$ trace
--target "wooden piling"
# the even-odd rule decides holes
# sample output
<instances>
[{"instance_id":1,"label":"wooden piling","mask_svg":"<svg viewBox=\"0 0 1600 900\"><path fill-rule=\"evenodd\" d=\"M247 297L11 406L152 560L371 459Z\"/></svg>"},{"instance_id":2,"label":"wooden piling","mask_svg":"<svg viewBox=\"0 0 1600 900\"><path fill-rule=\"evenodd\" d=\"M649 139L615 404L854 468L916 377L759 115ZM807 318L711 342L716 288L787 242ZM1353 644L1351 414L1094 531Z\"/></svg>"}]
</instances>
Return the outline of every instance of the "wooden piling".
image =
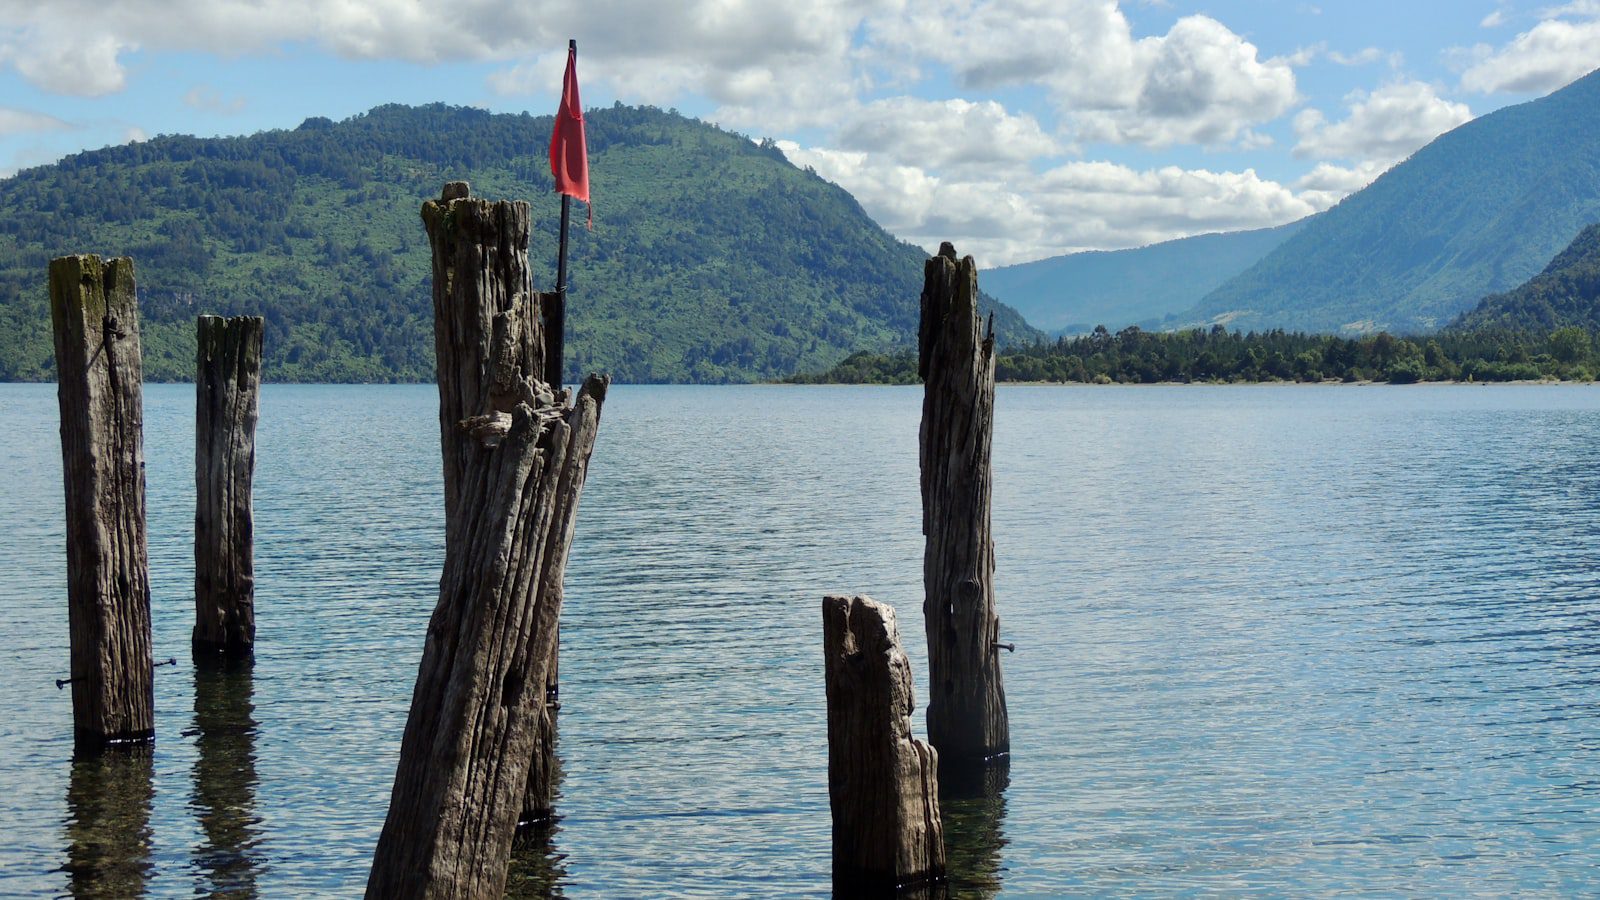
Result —
<instances>
[{"instance_id":1,"label":"wooden piling","mask_svg":"<svg viewBox=\"0 0 1600 900\"><path fill-rule=\"evenodd\" d=\"M142 443L142 367L138 312L132 259L76 255L53 259L48 270L58 382L65 493L72 698L76 747L81 750L150 740L154 733L150 602L145 512L145 468Z\"/></svg>"},{"instance_id":2,"label":"wooden piling","mask_svg":"<svg viewBox=\"0 0 1600 900\"><path fill-rule=\"evenodd\" d=\"M560 585L608 379L591 375L572 403L539 380L544 361L539 309L527 277L528 204L469 199L466 183L455 182L421 210L433 250L435 326L446 508L446 556L439 601L431 619L400 753L391 801L367 887L368 897L499 897L537 745L562 596Z\"/></svg>"},{"instance_id":3,"label":"wooden piling","mask_svg":"<svg viewBox=\"0 0 1600 900\"><path fill-rule=\"evenodd\" d=\"M915 706L910 666L899 642L894 609L865 597L828 596L822 601L829 754L828 780L833 826L833 880L836 895L873 894L944 878L945 857L938 797L937 754L933 748L912 736L910 716Z\"/></svg>"},{"instance_id":4,"label":"wooden piling","mask_svg":"<svg viewBox=\"0 0 1600 900\"><path fill-rule=\"evenodd\" d=\"M197 318L195 582L196 622L191 640L195 655L247 656L252 652L255 634L254 602L252 488L264 328L262 317L223 317L204 315Z\"/></svg>"},{"instance_id":5,"label":"wooden piling","mask_svg":"<svg viewBox=\"0 0 1600 900\"><path fill-rule=\"evenodd\" d=\"M930 673L927 724L929 740L938 750L947 781L997 755L1009 752L1009 726L999 657L1000 635L994 592L994 551L991 530L991 448L995 380L992 324L980 335L976 265L969 255L958 262L953 246L948 242L926 263L920 328L919 371L925 385L920 441L921 484L923 503L925 617Z\"/></svg>"}]
</instances>

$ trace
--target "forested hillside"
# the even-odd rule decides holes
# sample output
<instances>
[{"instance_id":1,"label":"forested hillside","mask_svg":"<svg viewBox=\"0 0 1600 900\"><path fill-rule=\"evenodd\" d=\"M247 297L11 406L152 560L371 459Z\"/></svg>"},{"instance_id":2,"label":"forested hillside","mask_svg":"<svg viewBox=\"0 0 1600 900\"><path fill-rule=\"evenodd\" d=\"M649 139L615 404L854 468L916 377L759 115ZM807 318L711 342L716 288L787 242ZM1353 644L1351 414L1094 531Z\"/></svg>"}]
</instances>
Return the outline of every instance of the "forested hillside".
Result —
<instances>
[{"instance_id":1,"label":"forested hillside","mask_svg":"<svg viewBox=\"0 0 1600 900\"><path fill-rule=\"evenodd\" d=\"M467 179L478 196L533 200L535 286L552 287L559 201L552 193L546 153L552 119L438 106L384 106L339 123L314 117L293 130L217 139L172 136L75 155L0 182L0 381L53 378L45 278L49 258L78 251L135 257L149 379L190 378L193 365L193 319L198 312L266 316L268 380L333 381L429 380L433 377L428 248L417 210L446 180ZM568 380L583 370L609 371L620 381L743 381L826 367L854 350L914 344L924 252L883 232L845 191L791 165L776 147L657 109L619 106L586 114L596 218L592 233L574 221L568 319ZM1001 307L995 325L1004 341L1038 336L1014 311Z\"/></svg>"},{"instance_id":2,"label":"forested hillside","mask_svg":"<svg viewBox=\"0 0 1600 900\"><path fill-rule=\"evenodd\" d=\"M1308 219L1281 226L1247 231L1198 235L1126 250L1080 252L997 269L980 274L986 290L1024 315L1031 324L1051 332L1086 333L1099 324L1115 330L1134 323L1149 328L1158 327L1193 308L1207 293L1250 267L1300 229Z\"/></svg>"},{"instance_id":3,"label":"forested hillside","mask_svg":"<svg viewBox=\"0 0 1600 900\"><path fill-rule=\"evenodd\" d=\"M1545 331L1574 326L1589 330L1600 330L1600 223L1589 226L1538 275L1512 291L1487 297L1475 308L1462 316L1454 327L1462 329L1528 329Z\"/></svg>"},{"instance_id":4,"label":"forested hillside","mask_svg":"<svg viewBox=\"0 0 1600 900\"><path fill-rule=\"evenodd\" d=\"M1586 225L1600 220L1600 73L1593 73L1546 97L1493 112L1446 133L1337 206L1322 213L1256 264L1206 297L1184 320L1196 323L1222 322L1239 329L1286 328L1312 331L1409 332L1440 329L1487 294L1510 289L1534 275Z\"/></svg>"}]
</instances>

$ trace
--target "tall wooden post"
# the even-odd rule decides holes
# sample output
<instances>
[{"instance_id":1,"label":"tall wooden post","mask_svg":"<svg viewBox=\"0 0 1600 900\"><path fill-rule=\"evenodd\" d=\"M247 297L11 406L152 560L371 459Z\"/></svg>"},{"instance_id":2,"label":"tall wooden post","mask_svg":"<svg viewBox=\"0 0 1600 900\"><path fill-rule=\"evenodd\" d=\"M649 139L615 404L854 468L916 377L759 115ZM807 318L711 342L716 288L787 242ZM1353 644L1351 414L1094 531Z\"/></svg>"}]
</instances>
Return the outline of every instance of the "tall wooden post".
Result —
<instances>
[{"instance_id":1,"label":"tall wooden post","mask_svg":"<svg viewBox=\"0 0 1600 900\"><path fill-rule=\"evenodd\" d=\"M367 887L368 897L487 897L500 895L538 737L562 596L560 586L608 379L591 375L572 403L539 380L544 359L536 297L527 279L528 204L469 199L466 183L447 184L440 200L424 203L422 214L433 250L435 323L446 507L446 555L439 602L430 621L388 811Z\"/></svg>"},{"instance_id":2,"label":"tall wooden post","mask_svg":"<svg viewBox=\"0 0 1600 900\"><path fill-rule=\"evenodd\" d=\"M836 895L879 894L899 887L941 879L945 873L945 854L938 797L937 755L933 748L912 736L910 716L915 706L910 665L900 645L893 608L864 597L829 596L822 601L829 752L829 791L833 825L833 877Z\"/></svg>"},{"instance_id":3,"label":"tall wooden post","mask_svg":"<svg viewBox=\"0 0 1600 900\"><path fill-rule=\"evenodd\" d=\"M928 734L952 783L956 771L978 768L986 759L1009 751L1009 726L999 658L1000 636L994 593L994 552L991 531L991 447L994 395L994 343L991 325L980 335L976 265L969 255L958 262L952 245L944 242L938 255L927 261L921 304L919 371L925 385L920 441L921 486L923 503L925 616L930 670L930 697L927 713Z\"/></svg>"},{"instance_id":4,"label":"tall wooden post","mask_svg":"<svg viewBox=\"0 0 1600 900\"><path fill-rule=\"evenodd\" d=\"M252 487L264 327L262 317L199 316L197 320L195 583L196 622L192 641L194 654L249 655L253 648L255 632L254 605Z\"/></svg>"},{"instance_id":5,"label":"tall wooden post","mask_svg":"<svg viewBox=\"0 0 1600 900\"><path fill-rule=\"evenodd\" d=\"M142 366L138 314L132 259L122 258L103 262L98 256L78 255L55 258L48 269L58 382L65 495L72 694L76 745L81 750L152 739L154 732L150 602L146 532L145 477L142 438Z\"/></svg>"}]
</instances>

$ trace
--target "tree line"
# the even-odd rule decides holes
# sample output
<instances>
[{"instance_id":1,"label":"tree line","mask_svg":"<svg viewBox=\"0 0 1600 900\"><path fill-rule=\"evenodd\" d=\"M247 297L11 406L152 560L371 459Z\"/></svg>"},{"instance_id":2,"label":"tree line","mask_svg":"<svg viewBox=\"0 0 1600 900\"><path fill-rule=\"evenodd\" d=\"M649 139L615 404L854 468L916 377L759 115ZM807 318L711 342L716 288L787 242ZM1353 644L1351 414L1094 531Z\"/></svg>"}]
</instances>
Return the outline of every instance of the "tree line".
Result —
<instances>
[{"instance_id":1,"label":"tree line","mask_svg":"<svg viewBox=\"0 0 1600 900\"><path fill-rule=\"evenodd\" d=\"M1108 384L1366 381L1404 384L1417 382L1547 380L1594 381L1600 365L1595 332L1574 325L1545 332L1509 330L1441 332L1433 335L1401 337L1385 333L1356 337L1281 331L1239 332L1217 325L1210 328L1152 333L1133 326L1114 333L1101 326L1089 334L1003 348L997 353L996 376L998 381ZM918 381L914 351L885 353L857 352L827 372L791 377L792 383L848 383L909 384Z\"/></svg>"}]
</instances>

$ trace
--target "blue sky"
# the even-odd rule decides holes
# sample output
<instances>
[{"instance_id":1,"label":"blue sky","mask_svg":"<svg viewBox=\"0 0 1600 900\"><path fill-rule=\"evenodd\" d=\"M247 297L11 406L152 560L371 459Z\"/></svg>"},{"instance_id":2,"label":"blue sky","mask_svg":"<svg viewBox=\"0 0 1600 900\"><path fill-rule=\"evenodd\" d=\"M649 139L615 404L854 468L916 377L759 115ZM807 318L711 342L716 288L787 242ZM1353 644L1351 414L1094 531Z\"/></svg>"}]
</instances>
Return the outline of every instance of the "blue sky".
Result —
<instances>
[{"instance_id":1,"label":"blue sky","mask_svg":"<svg viewBox=\"0 0 1600 900\"><path fill-rule=\"evenodd\" d=\"M1331 205L1444 131L1497 108L1543 95L1600 66L1600 0L1547 3L1484 0L1381 2L1110 0L687 0L554 0L518 5L484 0L0 0L0 175L82 150L168 133L223 135L294 126L310 115L344 118L385 102L448 102L505 111L553 112L567 37L578 38L585 104L646 103L675 108L756 137L776 137L792 160L847 188L892 233L928 246L949 238L985 266L1012 263L1078 250L1128 247L1195 233L1281 224Z\"/></svg>"}]
</instances>

